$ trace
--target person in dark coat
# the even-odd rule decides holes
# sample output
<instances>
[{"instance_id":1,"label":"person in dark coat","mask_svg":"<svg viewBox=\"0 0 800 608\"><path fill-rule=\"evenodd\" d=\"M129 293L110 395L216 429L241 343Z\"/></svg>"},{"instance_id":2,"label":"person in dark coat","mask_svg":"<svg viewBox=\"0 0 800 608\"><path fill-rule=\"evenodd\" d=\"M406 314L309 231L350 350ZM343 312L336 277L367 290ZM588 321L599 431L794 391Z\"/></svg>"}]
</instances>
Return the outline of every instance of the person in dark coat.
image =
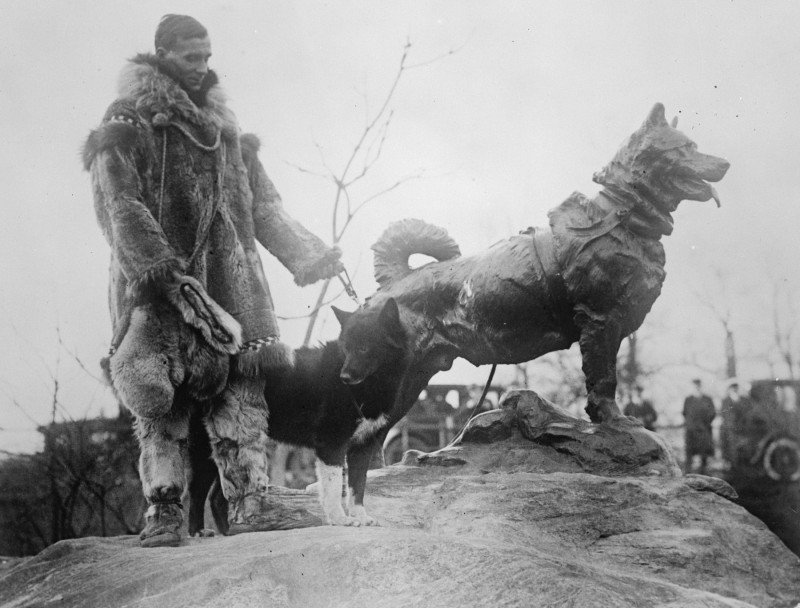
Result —
<instances>
[{"instance_id":1,"label":"person in dark coat","mask_svg":"<svg viewBox=\"0 0 800 608\"><path fill-rule=\"evenodd\" d=\"M267 408L263 390L272 372L293 364L293 351L280 341L276 318L257 243L279 259L301 287L341 272L340 250L328 246L288 214L258 158L259 142L255 136L242 134L213 70L208 67L212 47L206 28L190 16L165 15L155 34L155 54L139 54L128 63L120 75L118 96L84 146L84 165L91 175L97 220L111 249L109 301L113 332L110 353L103 366L120 402L134 414L141 452L140 475L148 505L141 541L147 547L179 545L190 415L203 415L224 494L229 502L229 526L233 532L257 531L268 518Z\"/></svg>"},{"instance_id":2,"label":"person in dark coat","mask_svg":"<svg viewBox=\"0 0 800 608\"><path fill-rule=\"evenodd\" d=\"M647 430L654 431L655 429L654 424L658 417L658 415L651 401L644 399L642 395L643 391L642 387L638 385L634 385L628 402L625 407L623 413L627 416L639 419Z\"/></svg>"},{"instance_id":3,"label":"person in dark coat","mask_svg":"<svg viewBox=\"0 0 800 608\"><path fill-rule=\"evenodd\" d=\"M699 474L706 474L708 457L714 455L714 444L712 430L712 422L716 416L715 406L711 398L702 392L702 383L700 379L694 379L694 393L685 398L683 409L683 414L685 421L685 451L686 457L685 470L688 474L694 470L694 457L699 455L700 461Z\"/></svg>"},{"instance_id":4,"label":"person in dark coat","mask_svg":"<svg viewBox=\"0 0 800 608\"><path fill-rule=\"evenodd\" d=\"M749 396L740 392L739 381L731 380L728 385L726 395L721 405L722 424L720 430L720 445L722 456L731 466L736 462L740 455L739 443L741 443L741 438L746 432L747 420L753 407L753 403Z\"/></svg>"}]
</instances>

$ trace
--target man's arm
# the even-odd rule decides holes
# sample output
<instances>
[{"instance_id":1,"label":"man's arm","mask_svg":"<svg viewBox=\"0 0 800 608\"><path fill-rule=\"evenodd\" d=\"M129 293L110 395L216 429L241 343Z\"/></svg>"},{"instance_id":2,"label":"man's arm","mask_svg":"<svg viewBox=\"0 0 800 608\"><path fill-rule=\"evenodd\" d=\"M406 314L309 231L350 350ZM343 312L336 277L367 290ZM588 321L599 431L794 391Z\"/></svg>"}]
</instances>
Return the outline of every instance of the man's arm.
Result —
<instances>
[{"instance_id":1,"label":"man's arm","mask_svg":"<svg viewBox=\"0 0 800 608\"><path fill-rule=\"evenodd\" d=\"M296 283L301 286L334 276L344 268L339 260L341 253L337 247L329 247L320 239L285 211L280 197L257 157L259 145L258 139L253 135L248 134L241 137L242 154L248 173L249 181L253 196L253 214L256 239L285 266L294 276Z\"/></svg>"},{"instance_id":2,"label":"man's arm","mask_svg":"<svg viewBox=\"0 0 800 608\"><path fill-rule=\"evenodd\" d=\"M161 227L142 200L138 162L147 144L144 128L135 112L116 103L109 111L102 126L91 133L84 148L85 168L91 172L95 199L95 209L98 221L132 290L137 292L148 284L166 280L175 272L183 272L186 266L170 245Z\"/></svg>"}]
</instances>

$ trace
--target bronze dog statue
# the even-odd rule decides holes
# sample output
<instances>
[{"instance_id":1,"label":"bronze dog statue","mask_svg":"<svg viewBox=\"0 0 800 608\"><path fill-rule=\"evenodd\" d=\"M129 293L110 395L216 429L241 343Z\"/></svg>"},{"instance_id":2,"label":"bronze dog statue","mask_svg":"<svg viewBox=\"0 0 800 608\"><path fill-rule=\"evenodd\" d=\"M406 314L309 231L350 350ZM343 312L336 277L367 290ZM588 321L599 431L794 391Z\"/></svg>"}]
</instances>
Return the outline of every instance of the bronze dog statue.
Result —
<instances>
[{"instance_id":1,"label":"bronze dog statue","mask_svg":"<svg viewBox=\"0 0 800 608\"><path fill-rule=\"evenodd\" d=\"M593 177L603 188L593 199L576 192L549 213L550 229L531 229L503 241L476 255L461 258L457 246L444 230L414 219L393 223L373 247L378 291L346 321L339 339L346 357L340 376L345 383L357 384L372 373L374 364L362 336L353 340L357 326L375 315L403 329L405 340L403 361L398 363L406 368L406 385L398 397L405 412L433 375L449 368L456 357L463 357L475 365L521 363L579 342L588 397L587 412L594 423L622 417L615 400L617 352L623 338L638 329L659 294L665 277L665 254L660 238L673 232L672 214L682 200L720 201L709 182L721 181L730 164L723 159L699 153L694 142L666 121L663 104L656 104L641 127L629 138L610 163ZM428 254L438 260L414 270L409 269L408 258L414 253Z\"/></svg>"}]
</instances>

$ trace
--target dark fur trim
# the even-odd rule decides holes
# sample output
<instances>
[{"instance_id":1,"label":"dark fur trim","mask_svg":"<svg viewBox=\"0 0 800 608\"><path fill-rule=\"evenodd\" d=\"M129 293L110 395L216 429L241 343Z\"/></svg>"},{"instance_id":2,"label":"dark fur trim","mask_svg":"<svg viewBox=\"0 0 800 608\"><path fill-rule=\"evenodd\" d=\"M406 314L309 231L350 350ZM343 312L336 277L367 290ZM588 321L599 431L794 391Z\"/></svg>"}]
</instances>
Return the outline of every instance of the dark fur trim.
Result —
<instances>
[{"instance_id":1,"label":"dark fur trim","mask_svg":"<svg viewBox=\"0 0 800 608\"><path fill-rule=\"evenodd\" d=\"M84 169L88 171L97 155L106 150L115 148L123 152L131 152L139 143L140 129L133 125L123 122L109 122L104 124L100 128L91 131L82 149L82 157Z\"/></svg>"}]
</instances>

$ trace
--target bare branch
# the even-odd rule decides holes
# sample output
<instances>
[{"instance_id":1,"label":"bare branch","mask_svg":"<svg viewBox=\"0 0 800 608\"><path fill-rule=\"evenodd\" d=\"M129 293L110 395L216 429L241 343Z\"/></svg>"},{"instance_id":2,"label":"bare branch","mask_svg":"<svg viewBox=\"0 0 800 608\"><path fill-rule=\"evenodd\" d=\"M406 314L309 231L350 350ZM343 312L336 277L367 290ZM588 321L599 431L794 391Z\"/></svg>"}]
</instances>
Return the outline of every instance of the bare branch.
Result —
<instances>
[{"instance_id":1,"label":"bare branch","mask_svg":"<svg viewBox=\"0 0 800 608\"><path fill-rule=\"evenodd\" d=\"M60 329L57 327L57 332L58 342L60 346L78 365L89 377L101 384L105 386L105 381L100 377L90 371L79 356L73 351L68 348L61 337Z\"/></svg>"},{"instance_id":2,"label":"bare branch","mask_svg":"<svg viewBox=\"0 0 800 608\"><path fill-rule=\"evenodd\" d=\"M289 161L283 161L284 163L302 173L323 179L327 181L331 180L331 176L316 172L305 168Z\"/></svg>"},{"instance_id":3,"label":"bare branch","mask_svg":"<svg viewBox=\"0 0 800 608\"><path fill-rule=\"evenodd\" d=\"M474 34L474 30L470 34L470 35L460 46L453 48L442 54L431 59L409 65L405 68L409 70L424 67L445 59L455 54L467 46Z\"/></svg>"},{"instance_id":4,"label":"bare branch","mask_svg":"<svg viewBox=\"0 0 800 608\"><path fill-rule=\"evenodd\" d=\"M8 400L31 422L38 428L44 425L33 418L19 402L17 399L8 394L5 389L1 389L5 395Z\"/></svg>"},{"instance_id":5,"label":"bare branch","mask_svg":"<svg viewBox=\"0 0 800 608\"><path fill-rule=\"evenodd\" d=\"M331 180L336 187L332 212L332 240L334 245L339 243L356 215L363 207L410 180L420 176L406 177L355 204L351 196L349 189L366 177L382 156L394 115L394 110L390 108L395 93L404 73L409 69L408 60L412 44L408 40L403 49L394 77L382 102L370 118L369 103L365 97L365 125L339 173L335 174L331 170ZM331 282L330 278L321 285L316 304L308 317L309 321L303 345L309 344L321 307L326 305L325 296ZM442 59L455 53L454 49L441 56L426 62L415 64L414 67L421 67ZM325 167L329 170L320 146L317 146ZM355 169L357 162L361 163L360 168Z\"/></svg>"},{"instance_id":6,"label":"bare branch","mask_svg":"<svg viewBox=\"0 0 800 608\"><path fill-rule=\"evenodd\" d=\"M317 305L306 314L295 316L277 316L278 319L286 321L291 320L298 320L308 318L314 314L318 313L320 309L326 307L339 298L345 293L345 289L341 289L334 296Z\"/></svg>"}]
</instances>

